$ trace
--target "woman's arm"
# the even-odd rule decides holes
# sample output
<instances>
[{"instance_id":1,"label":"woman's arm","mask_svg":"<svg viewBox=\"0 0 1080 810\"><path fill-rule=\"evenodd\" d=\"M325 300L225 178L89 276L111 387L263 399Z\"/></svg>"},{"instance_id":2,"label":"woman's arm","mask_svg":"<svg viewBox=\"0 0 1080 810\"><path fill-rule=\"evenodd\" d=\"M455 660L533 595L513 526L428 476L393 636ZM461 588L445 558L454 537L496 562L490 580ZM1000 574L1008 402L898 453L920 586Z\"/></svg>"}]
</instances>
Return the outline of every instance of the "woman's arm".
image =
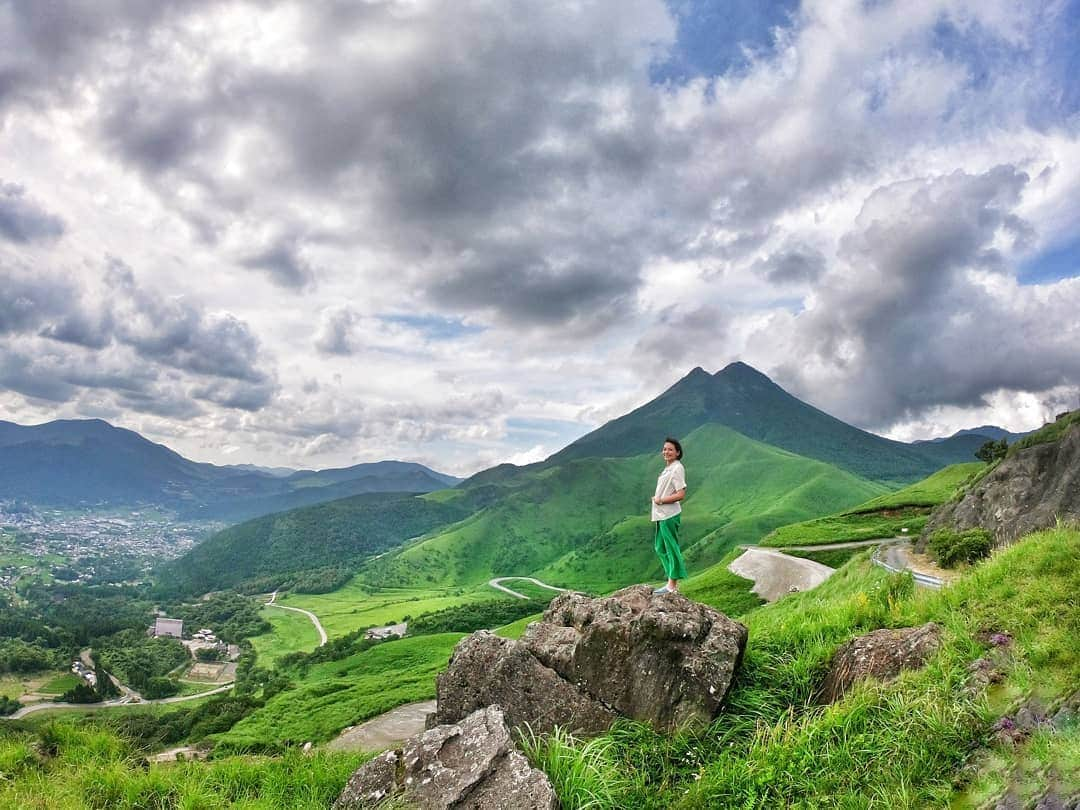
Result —
<instances>
[{"instance_id":1,"label":"woman's arm","mask_svg":"<svg viewBox=\"0 0 1080 810\"><path fill-rule=\"evenodd\" d=\"M686 494L686 489L683 488L669 495L661 497L654 497L654 503L659 505L676 503L684 499Z\"/></svg>"}]
</instances>

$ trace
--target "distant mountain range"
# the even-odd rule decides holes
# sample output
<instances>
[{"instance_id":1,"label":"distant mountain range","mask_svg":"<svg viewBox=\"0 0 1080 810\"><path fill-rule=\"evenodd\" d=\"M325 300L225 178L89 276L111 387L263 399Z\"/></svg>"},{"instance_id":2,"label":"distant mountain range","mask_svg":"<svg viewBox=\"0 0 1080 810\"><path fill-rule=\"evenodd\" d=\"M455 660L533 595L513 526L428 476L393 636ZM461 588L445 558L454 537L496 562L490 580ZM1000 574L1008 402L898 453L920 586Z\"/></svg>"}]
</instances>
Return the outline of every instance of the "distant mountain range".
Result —
<instances>
[{"instance_id":1,"label":"distant mountain range","mask_svg":"<svg viewBox=\"0 0 1080 810\"><path fill-rule=\"evenodd\" d=\"M684 550L696 570L716 562L737 543L755 542L778 526L840 510L922 478L951 463L972 461L984 435L961 435L937 443L913 444L891 441L846 424L796 399L753 368L736 362L713 375L698 368L649 403L600 427L542 462L524 467L505 464L480 472L453 488L416 497L407 502L375 504L362 497L280 514L226 529L166 568L166 574L192 593L249 582L272 583L275 577L324 566L353 568L371 585L455 587L480 584L497 575L534 575L560 586L602 591L652 577L659 571L649 538L648 498L662 464L658 451L665 434L683 439L690 486L684 508ZM387 530L387 515L410 515L411 530ZM303 555L283 553L283 549L303 547Z\"/></svg>"},{"instance_id":2,"label":"distant mountain range","mask_svg":"<svg viewBox=\"0 0 1080 810\"><path fill-rule=\"evenodd\" d=\"M959 437L974 436L981 437L984 442L988 440L999 440L1003 438L1010 444L1034 432L1030 431L1016 433L997 426L985 425L974 428L959 430L948 438L936 438L928 440L916 441L915 444L938 443L949 441Z\"/></svg>"},{"instance_id":3,"label":"distant mountain range","mask_svg":"<svg viewBox=\"0 0 1080 810\"><path fill-rule=\"evenodd\" d=\"M154 504L177 509L184 518L233 521L362 493L379 492L423 493L452 486L460 480L414 463L390 461L362 464L342 469L289 471L248 466L221 466L191 461L165 446L149 441L137 433L93 418L89 420L59 420L30 427L0 420L0 500L19 500L39 505L74 506L111 506Z\"/></svg>"}]
</instances>

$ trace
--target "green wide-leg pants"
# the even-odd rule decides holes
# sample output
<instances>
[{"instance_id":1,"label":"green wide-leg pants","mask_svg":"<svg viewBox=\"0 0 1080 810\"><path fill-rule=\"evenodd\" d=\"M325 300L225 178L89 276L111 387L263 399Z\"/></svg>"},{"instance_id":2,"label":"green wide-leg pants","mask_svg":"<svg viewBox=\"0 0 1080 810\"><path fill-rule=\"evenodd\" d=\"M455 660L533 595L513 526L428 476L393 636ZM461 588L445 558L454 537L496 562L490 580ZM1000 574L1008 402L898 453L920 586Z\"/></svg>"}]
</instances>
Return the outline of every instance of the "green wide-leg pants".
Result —
<instances>
[{"instance_id":1,"label":"green wide-leg pants","mask_svg":"<svg viewBox=\"0 0 1080 810\"><path fill-rule=\"evenodd\" d=\"M681 580L687 577L684 559L679 546L678 537L681 521L681 515L677 514L664 520L655 522L655 538L654 547L667 577L673 580Z\"/></svg>"}]
</instances>

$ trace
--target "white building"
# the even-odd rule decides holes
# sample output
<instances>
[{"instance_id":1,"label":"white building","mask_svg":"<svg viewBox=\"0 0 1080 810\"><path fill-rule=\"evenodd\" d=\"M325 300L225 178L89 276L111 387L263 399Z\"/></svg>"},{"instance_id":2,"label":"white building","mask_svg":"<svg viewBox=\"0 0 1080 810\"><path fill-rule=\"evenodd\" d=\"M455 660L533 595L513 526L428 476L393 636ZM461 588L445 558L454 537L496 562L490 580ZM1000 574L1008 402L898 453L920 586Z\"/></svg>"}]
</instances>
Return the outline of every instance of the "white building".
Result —
<instances>
[{"instance_id":1,"label":"white building","mask_svg":"<svg viewBox=\"0 0 1080 810\"><path fill-rule=\"evenodd\" d=\"M158 617L155 622L153 635L156 637L167 636L178 638L182 638L183 624L183 620L162 617Z\"/></svg>"}]
</instances>

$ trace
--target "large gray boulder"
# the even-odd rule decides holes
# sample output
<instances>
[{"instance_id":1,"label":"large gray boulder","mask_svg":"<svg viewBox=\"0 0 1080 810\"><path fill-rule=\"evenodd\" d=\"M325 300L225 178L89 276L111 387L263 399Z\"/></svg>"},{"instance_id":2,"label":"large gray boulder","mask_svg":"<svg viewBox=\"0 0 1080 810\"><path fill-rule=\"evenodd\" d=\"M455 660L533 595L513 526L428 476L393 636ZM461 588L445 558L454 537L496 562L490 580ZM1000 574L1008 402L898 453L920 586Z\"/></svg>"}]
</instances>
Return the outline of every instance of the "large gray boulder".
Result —
<instances>
[{"instance_id":1,"label":"large gray boulder","mask_svg":"<svg viewBox=\"0 0 1080 810\"><path fill-rule=\"evenodd\" d=\"M457 724L437 726L409 739L400 750L385 752L356 771L333 806L334 810L357 810L377 807L388 799L400 797L421 810L495 810L512 807L522 810L557 810L559 802L545 774L531 767L526 759L515 750L501 710L493 705L472 713Z\"/></svg>"},{"instance_id":2,"label":"large gray boulder","mask_svg":"<svg viewBox=\"0 0 1080 810\"><path fill-rule=\"evenodd\" d=\"M936 529L947 528L957 532L975 528L984 528L992 533L997 545L1006 545L1031 532L1054 526L1058 520L1073 521L1080 520L1080 424L1075 424L1057 441L1036 445L1011 454L958 500L943 505L934 511L922 534L921 545Z\"/></svg>"},{"instance_id":3,"label":"large gray boulder","mask_svg":"<svg viewBox=\"0 0 1080 810\"><path fill-rule=\"evenodd\" d=\"M614 712L564 679L534 656L522 643L498 637L487 631L479 631L465 638L456 646L447 669L437 677L437 710L428 723L455 723L478 709L491 705L499 705L511 727L529 726L535 732L549 732L556 726L581 734L594 734L606 730L618 716Z\"/></svg>"},{"instance_id":4,"label":"large gray boulder","mask_svg":"<svg viewBox=\"0 0 1080 810\"><path fill-rule=\"evenodd\" d=\"M535 731L546 732L556 725L582 733L605 731L619 715L645 721L664 731L689 723L708 723L715 717L738 668L747 640L746 628L717 611L678 594L653 595L651 587L638 584L602 599L571 592L554 599L540 622L532 624L518 643L479 632L460 642L445 673L437 680L437 722L453 722L481 705L498 704L505 710L511 727L527 724Z\"/></svg>"},{"instance_id":5,"label":"large gray boulder","mask_svg":"<svg viewBox=\"0 0 1080 810\"><path fill-rule=\"evenodd\" d=\"M923 666L930 656L941 647L941 627L931 622L919 627L878 630L854 639L837 649L820 690L820 696L823 702L834 702L844 696L858 681L869 678L885 681L895 678L902 670L915 669Z\"/></svg>"}]
</instances>

